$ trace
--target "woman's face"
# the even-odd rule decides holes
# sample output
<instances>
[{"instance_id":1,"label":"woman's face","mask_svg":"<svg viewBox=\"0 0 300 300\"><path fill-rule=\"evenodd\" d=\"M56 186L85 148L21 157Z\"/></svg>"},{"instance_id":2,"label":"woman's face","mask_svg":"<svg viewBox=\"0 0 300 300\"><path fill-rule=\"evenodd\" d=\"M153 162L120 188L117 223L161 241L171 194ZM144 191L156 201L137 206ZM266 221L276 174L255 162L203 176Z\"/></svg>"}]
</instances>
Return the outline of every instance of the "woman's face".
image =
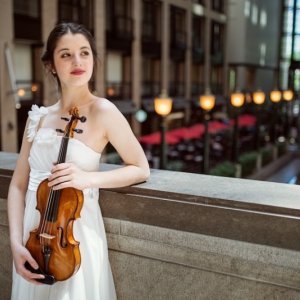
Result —
<instances>
[{"instance_id":1,"label":"woman's face","mask_svg":"<svg viewBox=\"0 0 300 300\"><path fill-rule=\"evenodd\" d=\"M81 34L75 34L69 33L64 35L58 40L57 45L54 51L54 68L60 81L62 88L67 87L79 87L87 84L91 78L94 64L92 51L89 43L85 36Z\"/></svg>"}]
</instances>

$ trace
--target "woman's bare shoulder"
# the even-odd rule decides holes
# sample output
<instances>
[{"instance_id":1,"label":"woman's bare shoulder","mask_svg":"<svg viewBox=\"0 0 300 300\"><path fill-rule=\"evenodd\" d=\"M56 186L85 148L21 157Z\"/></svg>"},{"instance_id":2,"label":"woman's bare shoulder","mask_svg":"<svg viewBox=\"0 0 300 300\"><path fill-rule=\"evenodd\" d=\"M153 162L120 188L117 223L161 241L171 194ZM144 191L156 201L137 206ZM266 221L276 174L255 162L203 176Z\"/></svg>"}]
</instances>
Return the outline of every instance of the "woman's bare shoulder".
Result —
<instances>
[{"instance_id":1,"label":"woman's bare shoulder","mask_svg":"<svg viewBox=\"0 0 300 300\"><path fill-rule=\"evenodd\" d=\"M109 117L120 114L120 112L119 110L114 103L109 100L105 98L103 98L95 97L95 100L92 107L92 111L98 115L100 114L103 117Z\"/></svg>"}]
</instances>

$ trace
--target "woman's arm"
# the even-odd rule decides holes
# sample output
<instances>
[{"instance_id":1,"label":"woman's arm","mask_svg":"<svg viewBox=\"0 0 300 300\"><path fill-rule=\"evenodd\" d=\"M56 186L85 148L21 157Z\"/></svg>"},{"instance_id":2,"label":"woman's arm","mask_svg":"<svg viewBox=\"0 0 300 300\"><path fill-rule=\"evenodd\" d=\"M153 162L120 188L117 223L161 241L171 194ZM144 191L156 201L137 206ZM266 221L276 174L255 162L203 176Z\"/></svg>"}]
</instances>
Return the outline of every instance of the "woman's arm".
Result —
<instances>
[{"instance_id":1,"label":"woman's arm","mask_svg":"<svg viewBox=\"0 0 300 300\"><path fill-rule=\"evenodd\" d=\"M91 187L98 188L110 188L126 186L141 182L147 180L150 174L148 162L141 146L134 135L127 121L117 108L111 103L106 100L104 111L101 114L101 123L105 125L106 138L116 150L124 162L125 166L111 171L95 172L84 172L71 163L60 164L53 167L49 185L52 186L56 185L53 189L59 189L71 186L80 189Z\"/></svg>"},{"instance_id":2,"label":"woman's arm","mask_svg":"<svg viewBox=\"0 0 300 300\"><path fill-rule=\"evenodd\" d=\"M23 137L22 145L13 176L10 185L8 195L8 213L10 236L10 240L13 257L16 270L19 274L29 281L36 283L33 279L43 278L43 276L32 273L25 269L24 264L27 260L35 269L39 267L23 244L23 225L25 202L25 197L28 185L29 175L30 170L28 160L31 144L26 140L27 125Z\"/></svg>"}]
</instances>

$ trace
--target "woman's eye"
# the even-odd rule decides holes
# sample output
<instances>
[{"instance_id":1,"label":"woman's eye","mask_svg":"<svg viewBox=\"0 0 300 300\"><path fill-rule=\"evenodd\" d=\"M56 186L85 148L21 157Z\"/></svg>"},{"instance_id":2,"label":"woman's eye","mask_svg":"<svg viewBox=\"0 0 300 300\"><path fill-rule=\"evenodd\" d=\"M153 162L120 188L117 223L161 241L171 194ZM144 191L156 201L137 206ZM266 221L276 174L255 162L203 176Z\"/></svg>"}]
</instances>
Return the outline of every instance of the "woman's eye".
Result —
<instances>
[{"instance_id":1,"label":"woman's eye","mask_svg":"<svg viewBox=\"0 0 300 300\"><path fill-rule=\"evenodd\" d=\"M67 53L63 53L61 56L61 58L64 58L69 56L69 54Z\"/></svg>"},{"instance_id":2,"label":"woman's eye","mask_svg":"<svg viewBox=\"0 0 300 300\"><path fill-rule=\"evenodd\" d=\"M83 51L82 54L84 56L88 56L90 53L87 51Z\"/></svg>"}]
</instances>

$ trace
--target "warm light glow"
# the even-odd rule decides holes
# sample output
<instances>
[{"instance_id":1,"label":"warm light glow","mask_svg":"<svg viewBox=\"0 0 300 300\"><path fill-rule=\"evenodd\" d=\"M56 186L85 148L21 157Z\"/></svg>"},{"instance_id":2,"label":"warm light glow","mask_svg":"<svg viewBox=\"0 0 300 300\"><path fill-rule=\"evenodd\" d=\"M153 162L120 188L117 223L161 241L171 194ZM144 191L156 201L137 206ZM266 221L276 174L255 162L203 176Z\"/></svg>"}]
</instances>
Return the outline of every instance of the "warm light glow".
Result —
<instances>
[{"instance_id":1,"label":"warm light glow","mask_svg":"<svg viewBox=\"0 0 300 300\"><path fill-rule=\"evenodd\" d=\"M265 93L262 91L257 91L253 93L253 101L255 104L260 105L264 103L265 101Z\"/></svg>"},{"instance_id":2,"label":"warm light glow","mask_svg":"<svg viewBox=\"0 0 300 300\"><path fill-rule=\"evenodd\" d=\"M244 103L244 98L245 98L243 93L239 92L235 92L237 93L232 93L231 96L230 101L231 99L231 104L235 107L241 107Z\"/></svg>"},{"instance_id":3,"label":"warm light glow","mask_svg":"<svg viewBox=\"0 0 300 300\"><path fill-rule=\"evenodd\" d=\"M172 108L172 100L171 98L163 97L158 97L154 99L154 104L155 112L160 115L162 116L166 116L171 112Z\"/></svg>"},{"instance_id":4,"label":"warm light glow","mask_svg":"<svg viewBox=\"0 0 300 300\"><path fill-rule=\"evenodd\" d=\"M32 92L37 92L38 90L38 85L36 84L32 84L31 88Z\"/></svg>"},{"instance_id":5,"label":"warm light glow","mask_svg":"<svg viewBox=\"0 0 300 300\"><path fill-rule=\"evenodd\" d=\"M107 95L110 96L114 96L115 95L115 91L114 88L110 87L107 89Z\"/></svg>"},{"instance_id":6,"label":"warm light glow","mask_svg":"<svg viewBox=\"0 0 300 300\"><path fill-rule=\"evenodd\" d=\"M25 90L21 88L22 89L19 89L17 93L19 97L21 97L25 96Z\"/></svg>"},{"instance_id":7,"label":"warm light glow","mask_svg":"<svg viewBox=\"0 0 300 300\"><path fill-rule=\"evenodd\" d=\"M199 103L201 108L206 111L210 111L215 105L215 96L210 94L206 94L208 95L203 95L199 97Z\"/></svg>"},{"instance_id":8,"label":"warm light glow","mask_svg":"<svg viewBox=\"0 0 300 300\"><path fill-rule=\"evenodd\" d=\"M283 91L283 99L286 101L291 101L293 98L293 91L291 90L287 90Z\"/></svg>"},{"instance_id":9,"label":"warm light glow","mask_svg":"<svg viewBox=\"0 0 300 300\"><path fill-rule=\"evenodd\" d=\"M278 90L274 90L270 92L270 100L275 103L279 102L281 99L281 92Z\"/></svg>"}]
</instances>

